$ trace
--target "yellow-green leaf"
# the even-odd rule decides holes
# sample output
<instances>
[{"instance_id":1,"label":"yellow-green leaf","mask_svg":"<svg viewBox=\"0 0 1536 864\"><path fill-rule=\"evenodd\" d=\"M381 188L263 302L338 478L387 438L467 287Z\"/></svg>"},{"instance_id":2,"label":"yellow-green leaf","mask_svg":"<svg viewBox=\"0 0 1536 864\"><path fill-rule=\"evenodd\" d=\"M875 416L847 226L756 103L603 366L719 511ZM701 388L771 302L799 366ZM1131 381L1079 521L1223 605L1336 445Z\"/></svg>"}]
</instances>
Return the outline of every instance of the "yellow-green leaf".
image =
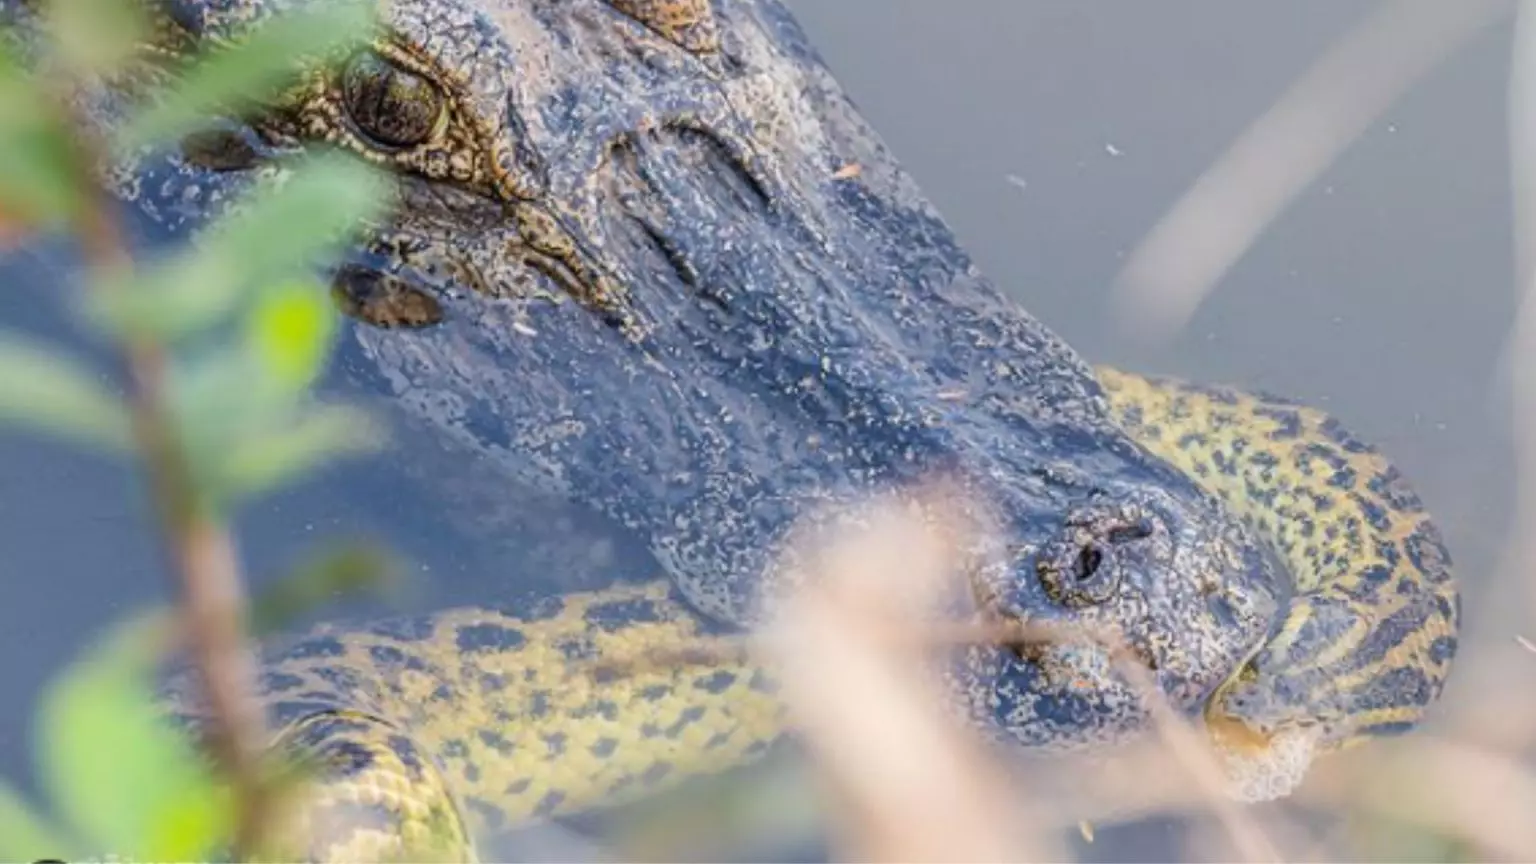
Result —
<instances>
[{"instance_id":1,"label":"yellow-green leaf","mask_svg":"<svg viewBox=\"0 0 1536 864\"><path fill-rule=\"evenodd\" d=\"M205 856L222 840L228 815L211 815L191 801L218 802L220 793L207 766L184 736L164 722L153 699L150 673L165 635L163 616L141 618L115 628L66 670L45 692L36 727L40 777L58 811L92 847L128 858L156 858L158 849L182 848L194 839L207 845L184 856L184 861ZM193 812L202 812L196 831L174 827Z\"/></svg>"},{"instance_id":2,"label":"yellow-green leaf","mask_svg":"<svg viewBox=\"0 0 1536 864\"><path fill-rule=\"evenodd\" d=\"M131 445L129 418L125 404L97 380L96 375L70 356L15 333L0 333L0 421L24 426L45 434L59 436L92 446L126 451Z\"/></svg>"},{"instance_id":3,"label":"yellow-green leaf","mask_svg":"<svg viewBox=\"0 0 1536 864\"><path fill-rule=\"evenodd\" d=\"M311 283L289 281L277 284L259 293L247 321L247 339L260 367L285 390L298 391L309 387L321 372L328 354L336 324L335 311L324 288Z\"/></svg>"},{"instance_id":4,"label":"yellow-green leaf","mask_svg":"<svg viewBox=\"0 0 1536 864\"><path fill-rule=\"evenodd\" d=\"M149 861L187 861L206 860L211 852L227 844L235 829L235 800L229 785L214 786L199 782L180 785L164 799L147 825L144 856Z\"/></svg>"}]
</instances>

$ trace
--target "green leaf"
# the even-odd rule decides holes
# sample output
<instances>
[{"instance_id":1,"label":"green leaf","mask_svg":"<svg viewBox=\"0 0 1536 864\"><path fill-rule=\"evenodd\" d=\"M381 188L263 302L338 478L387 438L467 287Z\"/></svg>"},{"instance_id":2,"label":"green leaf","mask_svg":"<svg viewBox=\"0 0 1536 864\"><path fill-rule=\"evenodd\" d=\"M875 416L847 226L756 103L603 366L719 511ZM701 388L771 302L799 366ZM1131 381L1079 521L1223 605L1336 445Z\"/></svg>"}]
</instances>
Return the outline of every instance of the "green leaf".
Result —
<instances>
[{"instance_id":1,"label":"green leaf","mask_svg":"<svg viewBox=\"0 0 1536 864\"><path fill-rule=\"evenodd\" d=\"M97 382L95 374L67 355L18 334L0 333L0 409L0 420L26 426L43 433L64 437L90 446L127 451L132 445L128 412L122 401Z\"/></svg>"},{"instance_id":2,"label":"green leaf","mask_svg":"<svg viewBox=\"0 0 1536 864\"><path fill-rule=\"evenodd\" d=\"M169 386L179 437L190 464L201 504L219 511L241 498L269 490L334 457L375 450L385 437L369 416L357 409L339 406L314 408L308 393L284 388L261 370L245 343L219 346L197 357L194 362L176 362L170 367Z\"/></svg>"},{"instance_id":3,"label":"green leaf","mask_svg":"<svg viewBox=\"0 0 1536 864\"><path fill-rule=\"evenodd\" d=\"M236 805L232 792L227 785L214 786L210 776L185 778L193 781L185 784L178 783L174 793L166 795L146 826L143 857L147 860L164 861L185 861L208 860L212 852L226 846L234 834Z\"/></svg>"},{"instance_id":4,"label":"green leaf","mask_svg":"<svg viewBox=\"0 0 1536 864\"><path fill-rule=\"evenodd\" d=\"M19 793L8 784L0 783L0 861L34 861L42 859L77 860L77 847L72 839L37 813Z\"/></svg>"},{"instance_id":5,"label":"green leaf","mask_svg":"<svg viewBox=\"0 0 1536 864\"><path fill-rule=\"evenodd\" d=\"M332 0L275 16L230 46L215 50L202 57L171 90L124 125L117 136L117 146L125 151L171 141L207 126L208 121L221 113L240 113L269 99L296 77L301 63L321 56L337 54L365 40L375 25L371 3Z\"/></svg>"},{"instance_id":6,"label":"green leaf","mask_svg":"<svg viewBox=\"0 0 1536 864\"><path fill-rule=\"evenodd\" d=\"M281 485L332 457L371 451L383 441L383 434L363 411L337 406L314 409L308 391L283 384L264 372L246 343L220 345L197 356L193 362L173 362L168 379L179 439L190 464L200 504L216 511L224 509L237 499Z\"/></svg>"},{"instance_id":7,"label":"green leaf","mask_svg":"<svg viewBox=\"0 0 1536 864\"><path fill-rule=\"evenodd\" d=\"M242 439L234 442L215 469L217 473L211 484L220 501L261 494L338 457L375 451L383 444L385 434L366 413L349 406L325 406L312 409L285 423L283 427L256 430Z\"/></svg>"},{"instance_id":8,"label":"green leaf","mask_svg":"<svg viewBox=\"0 0 1536 864\"><path fill-rule=\"evenodd\" d=\"M186 250L170 260L151 267L120 290L98 292L88 299L87 315L113 332L172 338L214 326L233 314L254 287L288 280L342 245L363 220L376 216L384 207L389 186L382 172L352 156L337 152L325 152L297 159L284 181L277 185L259 184Z\"/></svg>"},{"instance_id":9,"label":"green leaf","mask_svg":"<svg viewBox=\"0 0 1536 864\"><path fill-rule=\"evenodd\" d=\"M73 220L81 211L85 188L70 135L61 120L61 116L46 99L35 76L23 67L5 41L0 40L0 223L12 222L31 227L48 227Z\"/></svg>"},{"instance_id":10,"label":"green leaf","mask_svg":"<svg viewBox=\"0 0 1536 864\"><path fill-rule=\"evenodd\" d=\"M323 287L312 283L290 281L276 284L260 293L247 320L247 341L261 368L285 390L296 392L308 388L320 374L326 361L336 327L336 315L328 293Z\"/></svg>"},{"instance_id":11,"label":"green leaf","mask_svg":"<svg viewBox=\"0 0 1536 864\"><path fill-rule=\"evenodd\" d=\"M270 489L293 476L272 463L294 461L293 470L301 472L323 460L326 454L310 451L321 443L315 438L327 430L306 427L301 409L310 401L307 392L284 386L263 370L247 343L220 345L196 357L194 361L173 363L168 380L180 440L192 470L194 486L202 504L218 511L254 489ZM345 424L338 421L330 433L340 438L340 453L372 446L344 436ZM249 471L265 476L273 470L282 470L281 476L269 476L245 491L242 478ZM371 440L375 436L365 419L349 415L357 425L351 431Z\"/></svg>"},{"instance_id":12,"label":"green leaf","mask_svg":"<svg viewBox=\"0 0 1536 864\"><path fill-rule=\"evenodd\" d=\"M190 358L176 358L168 367L167 390L180 441L200 485L212 474L231 442L255 429L275 426L292 411L291 399L279 399L269 390L244 345L219 344Z\"/></svg>"},{"instance_id":13,"label":"green leaf","mask_svg":"<svg viewBox=\"0 0 1536 864\"><path fill-rule=\"evenodd\" d=\"M233 269L249 285L266 285L313 263L348 240L364 221L378 217L387 204L391 185L385 172L351 154L340 151L322 151L295 159L287 176L275 189L268 188L246 198L246 203L212 227L201 257L219 256L223 269Z\"/></svg>"},{"instance_id":14,"label":"green leaf","mask_svg":"<svg viewBox=\"0 0 1536 864\"><path fill-rule=\"evenodd\" d=\"M134 0L47 0L46 12L52 23L56 46L65 64L78 74L88 75L109 73L117 69L133 55L148 32L148 21L143 8Z\"/></svg>"},{"instance_id":15,"label":"green leaf","mask_svg":"<svg viewBox=\"0 0 1536 864\"><path fill-rule=\"evenodd\" d=\"M164 722L153 698L151 671L165 638L164 616L138 618L116 628L54 681L43 696L37 727L40 776L58 810L92 846L125 857L143 859L170 856L184 861L206 856L226 840L231 821L227 792L222 791L188 739Z\"/></svg>"}]
</instances>

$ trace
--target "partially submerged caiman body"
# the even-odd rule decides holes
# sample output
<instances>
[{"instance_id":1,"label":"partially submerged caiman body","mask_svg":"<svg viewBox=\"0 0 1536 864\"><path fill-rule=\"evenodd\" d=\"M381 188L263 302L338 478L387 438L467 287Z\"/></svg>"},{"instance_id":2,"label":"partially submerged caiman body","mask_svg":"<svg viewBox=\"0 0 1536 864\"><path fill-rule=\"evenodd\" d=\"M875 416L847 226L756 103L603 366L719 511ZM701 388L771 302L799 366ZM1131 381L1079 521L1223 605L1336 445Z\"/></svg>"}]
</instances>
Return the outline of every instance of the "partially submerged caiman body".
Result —
<instances>
[{"instance_id":1,"label":"partially submerged caiman body","mask_svg":"<svg viewBox=\"0 0 1536 864\"><path fill-rule=\"evenodd\" d=\"M1115 628L1178 707L1193 713L1286 622L1288 584L1250 528L1186 473L1148 451L1112 417L1101 382L1078 355L982 276L933 208L852 105L781 3L767 0L398 0L376 47L314 74L283 103L237 129L145 166L124 193L165 225L197 218L252 166L316 140L350 148L395 170L401 198L394 217L336 271L337 294L357 322L347 337L367 360L366 376L420 421L482 460L480 471L593 507L643 539L689 606L721 625L748 626L758 619L762 586L790 525L824 505L940 475L964 489L1000 528L1001 544L978 551L970 601L992 618ZM1098 648L1054 646L964 648L953 672L964 714L1001 738L1033 747L1073 747L1118 740L1145 727L1146 709ZM283 0L170 0L170 17L194 37L231 34L283 6ZM1269 668L1260 663L1228 704L1259 727L1296 708L1299 690L1266 699ZM1439 591L1424 590L1383 647L1423 630L1454 634L1454 615ZM1280 663L1302 663L1354 626L1321 616L1291 635ZM1419 709L1439 693L1443 667L1376 700Z\"/></svg>"}]
</instances>

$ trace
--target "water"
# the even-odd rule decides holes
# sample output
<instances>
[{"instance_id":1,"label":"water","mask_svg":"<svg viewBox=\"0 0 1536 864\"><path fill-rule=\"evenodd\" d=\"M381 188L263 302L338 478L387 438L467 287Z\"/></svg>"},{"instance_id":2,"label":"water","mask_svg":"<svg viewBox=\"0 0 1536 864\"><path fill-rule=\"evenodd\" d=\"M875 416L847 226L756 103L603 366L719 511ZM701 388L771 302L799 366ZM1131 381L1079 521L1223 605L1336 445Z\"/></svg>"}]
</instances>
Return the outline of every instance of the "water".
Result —
<instances>
[{"instance_id":1,"label":"water","mask_svg":"<svg viewBox=\"0 0 1536 864\"><path fill-rule=\"evenodd\" d=\"M1496 363L1513 311L1508 157L1504 119L1510 29L1506 21L1465 46L1397 103L1269 228L1172 344L1150 347L1121 338L1108 313L1110 284L1126 254L1204 168L1319 55L1376 4L1322 0L1273 4L1178 0L1149 4L1023 0L840 0L834 3L791 2L843 84L950 221L981 267L1091 360L1278 391L1330 409L1393 456L1440 519L1468 590L1468 628L1489 638L1503 638L1479 617L1479 585L1494 568L1512 500L1512 458ZM25 779L28 713L42 686L86 634L166 591L133 475L97 457L6 431L0 433L0 681L10 707L0 714L0 773ZM359 465L263 503L243 519L242 548L253 574L274 572L323 538L370 528L352 505L369 472ZM0 321L55 337L64 333L56 303L37 283L59 252L7 266ZM476 563L433 545L430 528L417 537L400 536L400 519L389 519L390 539L407 545L437 583L471 582Z\"/></svg>"}]
</instances>

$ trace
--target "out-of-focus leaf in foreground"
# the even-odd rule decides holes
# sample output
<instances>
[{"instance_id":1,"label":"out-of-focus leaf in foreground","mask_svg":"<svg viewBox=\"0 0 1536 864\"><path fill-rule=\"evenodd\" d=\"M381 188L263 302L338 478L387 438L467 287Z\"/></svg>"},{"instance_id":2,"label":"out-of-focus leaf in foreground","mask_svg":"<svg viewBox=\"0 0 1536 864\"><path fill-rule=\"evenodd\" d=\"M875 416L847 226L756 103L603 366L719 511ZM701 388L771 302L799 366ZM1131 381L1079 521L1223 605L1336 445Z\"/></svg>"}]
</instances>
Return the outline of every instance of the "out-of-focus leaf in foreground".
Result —
<instances>
[{"instance_id":1,"label":"out-of-focus leaf in foreground","mask_svg":"<svg viewBox=\"0 0 1536 864\"><path fill-rule=\"evenodd\" d=\"M345 153L325 152L297 159L279 185L260 184L239 201L194 244L171 259L150 266L120 290L94 293L87 301L88 316L111 331L171 339L207 329L226 320L251 299L252 290L284 282L333 253L345 242L349 231L364 220L376 216L387 202L387 180L378 169Z\"/></svg>"},{"instance_id":2,"label":"out-of-focus leaf in foreground","mask_svg":"<svg viewBox=\"0 0 1536 864\"><path fill-rule=\"evenodd\" d=\"M115 451L125 451L132 445L127 408L120 399L102 386L90 370L70 357L18 334L0 332L0 421L28 427L36 431Z\"/></svg>"},{"instance_id":3,"label":"out-of-focus leaf in foreground","mask_svg":"<svg viewBox=\"0 0 1536 864\"><path fill-rule=\"evenodd\" d=\"M180 78L170 91L162 94L120 129L115 142L123 152L170 141L203 128L219 114L239 114L276 94L285 84L292 81L304 62L344 53L349 47L365 43L375 24L373 5L355 0L330 0L306 5L270 18L234 43L213 50L200 57Z\"/></svg>"},{"instance_id":4,"label":"out-of-focus leaf in foreground","mask_svg":"<svg viewBox=\"0 0 1536 864\"><path fill-rule=\"evenodd\" d=\"M0 234L13 235L24 229L52 228L61 223L70 223L80 214L85 190L77 171L76 152L60 113L49 105L31 73L24 67L5 33L0 30Z\"/></svg>"},{"instance_id":5,"label":"out-of-focus leaf in foreground","mask_svg":"<svg viewBox=\"0 0 1536 864\"><path fill-rule=\"evenodd\" d=\"M247 340L258 366L275 385L289 392L300 392L311 386L320 374L328 358L336 323L336 311L325 288L310 282L284 281L260 292L247 319Z\"/></svg>"},{"instance_id":6,"label":"out-of-focus leaf in foreground","mask_svg":"<svg viewBox=\"0 0 1536 864\"><path fill-rule=\"evenodd\" d=\"M134 54L149 30L148 21L143 9L136 0L49 0L43 8L51 23L55 46L65 65L78 74L88 75L113 72Z\"/></svg>"},{"instance_id":7,"label":"out-of-focus leaf in foreground","mask_svg":"<svg viewBox=\"0 0 1536 864\"><path fill-rule=\"evenodd\" d=\"M385 442L384 432L367 413L351 406L325 405L306 409L281 429L268 429L233 442L211 483L226 501L265 493L340 456L376 452Z\"/></svg>"},{"instance_id":8,"label":"out-of-focus leaf in foreground","mask_svg":"<svg viewBox=\"0 0 1536 864\"><path fill-rule=\"evenodd\" d=\"M153 615L135 619L113 630L50 685L43 699L36 727L40 775L57 810L92 848L142 860L203 860L227 842L232 824L231 800L227 789L214 782L208 763L199 757L188 739L163 720L153 698L152 673L167 631L166 615Z\"/></svg>"},{"instance_id":9,"label":"out-of-focus leaf in foreground","mask_svg":"<svg viewBox=\"0 0 1536 864\"><path fill-rule=\"evenodd\" d=\"M35 861L44 859L63 860L77 860L76 849L72 839L56 826L52 825L41 815L14 789L0 782L0 861Z\"/></svg>"}]
</instances>

